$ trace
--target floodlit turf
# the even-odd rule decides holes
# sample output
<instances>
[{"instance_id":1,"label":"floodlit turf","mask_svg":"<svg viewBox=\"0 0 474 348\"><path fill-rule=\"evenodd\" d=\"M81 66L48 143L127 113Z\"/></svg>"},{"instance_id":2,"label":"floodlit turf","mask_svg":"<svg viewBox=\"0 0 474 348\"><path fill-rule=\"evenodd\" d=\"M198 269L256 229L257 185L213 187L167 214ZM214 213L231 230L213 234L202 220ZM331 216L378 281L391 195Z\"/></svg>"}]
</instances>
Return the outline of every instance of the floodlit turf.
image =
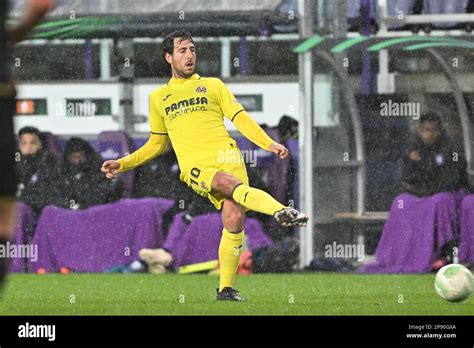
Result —
<instances>
[{"instance_id":1,"label":"floodlit turf","mask_svg":"<svg viewBox=\"0 0 474 348\"><path fill-rule=\"evenodd\" d=\"M244 303L215 302L215 288L218 280L217 276L199 275L170 275L130 274L12 275L0 304L0 315L188 315L377 315L474 315L474 297L463 303L455 304L446 302L437 296L433 287L434 275L371 275L311 273L307 274L283 274L240 276L236 283L236 288L249 300Z\"/></svg>"}]
</instances>

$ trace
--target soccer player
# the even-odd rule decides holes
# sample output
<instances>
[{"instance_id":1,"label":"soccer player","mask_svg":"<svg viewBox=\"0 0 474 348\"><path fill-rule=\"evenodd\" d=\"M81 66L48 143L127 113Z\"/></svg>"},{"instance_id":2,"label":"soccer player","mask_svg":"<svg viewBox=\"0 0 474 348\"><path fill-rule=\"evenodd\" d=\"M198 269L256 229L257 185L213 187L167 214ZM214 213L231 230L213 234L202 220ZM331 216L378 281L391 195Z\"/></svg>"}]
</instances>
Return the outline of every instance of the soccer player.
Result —
<instances>
[{"instance_id":1,"label":"soccer player","mask_svg":"<svg viewBox=\"0 0 474 348\"><path fill-rule=\"evenodd\" d=\"M7 49L9 45L21 41L28 31L36 25L52 6L52 0L30 0L27 6L24 18L17 27L10 31L6 31L5 24L8 10L7 5L7 0L0 0L0 246L4 247L13 234L15 218L15 196L17 188L14 157L15 147L15 143L13 125L13 118L15 107L15 97L16 93L13 85L8 67L9 58ZM0 290L4 282L8 267L8 261L5 257L0 257Z\"/></svg>"},{"instance_id":2,"label":"soccer player","mask_svg":"<svg viewBox=\"0 0 474 348\"><path fill-rule=\"evenodd\" d=\"M228 301L241 301L245 300L232 286L241 255L244 237L244 212L250 210L271 215L283 226L306 226L308 219L306 215L290 207L286 207L264 191L249 186L245 163L235 140L230 137L224 125L224 116L230 120L244 136L265 150L275 153L282 159L288 156L288 149L271 139L255 121L251 118L221 80L202 77L195 73L196 59L195 43L188 31L174 31L163 40L163 58L171 67L172 76L167 84L153 91L150 96L150 112L151 134L147 143L135 152L118 160L105 161L101 169L109 179L117 174L142 165L164 152L169 138L176 153L181 173L179 178L199 194L208 198L218 210L222 208L223 232L218 252L220 264L220 286L217 292L217 300Z\"/></svg>"}]
</instances>

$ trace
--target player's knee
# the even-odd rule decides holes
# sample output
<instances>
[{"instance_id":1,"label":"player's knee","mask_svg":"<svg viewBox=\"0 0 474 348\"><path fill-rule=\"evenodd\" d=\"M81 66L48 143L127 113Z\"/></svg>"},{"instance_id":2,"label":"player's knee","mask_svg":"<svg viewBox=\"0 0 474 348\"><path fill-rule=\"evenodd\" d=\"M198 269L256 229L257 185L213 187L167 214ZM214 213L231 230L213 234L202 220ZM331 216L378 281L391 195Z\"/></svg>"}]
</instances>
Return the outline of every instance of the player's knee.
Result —
<instances>
[{"instance_id":1,"label":"player's knee","mask_svg":"<svg viewBox=\"0 0 474 348\"><path fill-rule=\"evenodd\" d=\"M229 174L222 172L218 172L215 177L213 181L213 189L218 191L225 195L225 196L230 197L233 191L234 187L241 183L241 181Z\"/></svg>"}]
</instances>

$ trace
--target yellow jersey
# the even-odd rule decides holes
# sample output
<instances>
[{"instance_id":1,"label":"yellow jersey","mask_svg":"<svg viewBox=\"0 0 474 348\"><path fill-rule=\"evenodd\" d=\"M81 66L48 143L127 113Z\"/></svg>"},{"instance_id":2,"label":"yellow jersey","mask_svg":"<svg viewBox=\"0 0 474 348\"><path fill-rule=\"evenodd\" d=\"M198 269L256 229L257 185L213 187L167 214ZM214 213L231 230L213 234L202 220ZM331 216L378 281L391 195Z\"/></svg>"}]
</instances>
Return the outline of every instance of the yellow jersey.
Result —
<instances>
[{"instance_id":1,"label":"yellow jersey","mask_svg":"<svg viewBox=\"0 0 474 348\"><path fill-rule=\"evenodd\" d=\"M182 172L199 162L209 163L222 161L222 154L230 146L238 150L236 142L229 135L224 124L224 117L230 119L240 132L247 138L265 150L269 150L273 141L255 121L248 114L221 80L214 78L204 78L195 73L190 78L184 79L172 78L167 84L156 89L150 94L150 119L151 133L148 142L135 152L118 160L120 165L119 172L124 172L135 168L148 162L165 151L168 139L170 138Z\"/></svg>"},{"instance_id":2,"label":"yellow jersey","mask_svg":"<svg viewBox=\"0 0 474 348\"><path fill-rule=\"evenodd\" d=\"M181 171L197 161L217 157L220 150L227 147L230 142L234 142L227 131L224 124L224 116L232 121L244 109L220 79L216 78L207 78L194 74L190 78L184 79L171 78L167 84L156 89L150 94L150 122L152 134L168 134L177 157Z\"/></svg>"}]
</instances>

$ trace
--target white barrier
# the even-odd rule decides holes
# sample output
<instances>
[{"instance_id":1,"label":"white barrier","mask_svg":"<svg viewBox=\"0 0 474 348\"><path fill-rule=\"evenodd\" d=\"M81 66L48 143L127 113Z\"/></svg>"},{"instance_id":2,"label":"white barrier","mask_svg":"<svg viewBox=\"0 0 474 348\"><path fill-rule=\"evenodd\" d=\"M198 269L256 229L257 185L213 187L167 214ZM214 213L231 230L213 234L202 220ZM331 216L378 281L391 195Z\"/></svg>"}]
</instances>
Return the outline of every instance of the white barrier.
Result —
<instances>
[{"instance_id":1,"label":"white barrier","mask_svg":"<svg viewBox=\"0 0 474 348\"><path fill-rule=\"evenodd\" d=\"M70 83L40 83L18 84L18 97L20 101L17 106L18 111L23 114L15 116L15 126L16 130L24 126L35 126L42 130L64 135L97 134L106 130L119 130L117 116L119 112L120 94L120 83L84 82ZM281 116L285 114L298 119L298 82L241 82L239 83L227 83L228 87L244 105L257 122L266 124L270 126L276 126ZM142 83L134 85L134 114L143 116L143 122L135 124L135 132L149 133L149 104L148 95L165 81L161 80L155 84L149 83ZM334 122L331 118L331 103L330 97L331 79L327 76L317 76L315 80L316 95L315 100L316 109L319 113L317 125L329 125ZM229 129L233 129L232 123L226 121L226 125Z\"/></svg>"}]
</instances>

